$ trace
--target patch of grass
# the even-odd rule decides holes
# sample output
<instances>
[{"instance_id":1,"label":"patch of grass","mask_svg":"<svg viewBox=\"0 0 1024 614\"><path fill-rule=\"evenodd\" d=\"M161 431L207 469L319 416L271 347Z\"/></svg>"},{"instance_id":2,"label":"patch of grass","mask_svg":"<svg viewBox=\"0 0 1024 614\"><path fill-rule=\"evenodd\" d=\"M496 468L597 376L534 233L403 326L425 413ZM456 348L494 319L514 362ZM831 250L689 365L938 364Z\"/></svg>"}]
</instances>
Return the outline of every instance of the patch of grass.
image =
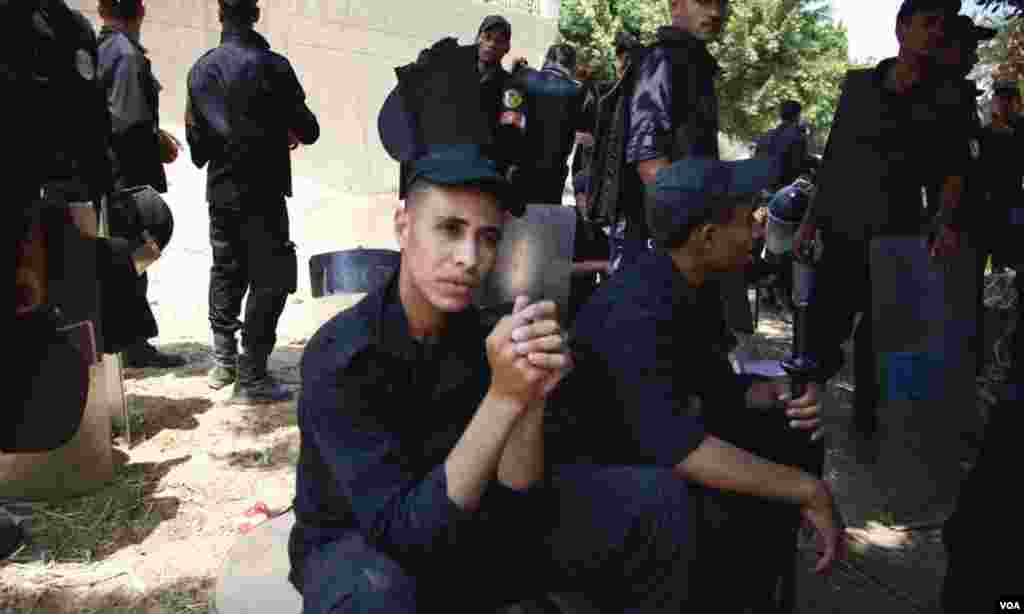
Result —
<instances>
[{"instance_id":1,"label":"patch of grass","mask_svg":"<svg viewBox=\"0 0 1024 614\"><path fill-rule=\"evenodd\" d=\"M60 501L33 504L31 520L28 525L30 548L26 548L17 556L10 560L14 562L47 564L52 562L90 564L100 561L127 544L138 543L147 536L167 517L172 517L177 511L177 501L172 498L154 498L150 496L161 478L177 460L154 466L150 464L134 464L121 467L110 484L93 494Z\"/></svg>"},{"instance_id":2,"label":"patch of grass","mask_svg":"<svg viewBox=\"0 0 1024 614\"><path fill-rule=\"evenodd\" d=\"M134 439L143 430L145 422L142 399L131 397L126 400L128 411L128 416L130 431ZM112 416L112 437L120 437L126 435L125 426L125 420L122 412L118 412L116 415Z\"/></svg>"},{"instance_id":3,"label":"patch of grass","mask_svg":"<svg viewBox=\"0 0 1024 614\"><path fill-rule=\"evenodd\" d=\"M877 510L870 519L875 521L887 527L893 527L898 525L893 511L881 509L883 510Z\"/></svg>"}]
</instances>

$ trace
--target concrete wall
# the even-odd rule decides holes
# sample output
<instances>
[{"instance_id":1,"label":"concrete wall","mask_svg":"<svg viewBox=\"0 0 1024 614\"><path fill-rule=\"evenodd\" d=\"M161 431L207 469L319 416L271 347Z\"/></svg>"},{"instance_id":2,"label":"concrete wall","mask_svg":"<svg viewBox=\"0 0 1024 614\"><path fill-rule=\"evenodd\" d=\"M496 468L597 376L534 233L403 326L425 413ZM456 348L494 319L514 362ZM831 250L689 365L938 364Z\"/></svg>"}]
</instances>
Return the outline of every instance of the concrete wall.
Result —
<instances>
[{"instance_id":1,"label":"concrete wall","mask_svg":"<svg viewBox=\"0 0 1024 614\"><path fill-rule=\"evenodd\" d=\"M462 43L472 42L481 19L491 13L503 13L513 26L513 48L507 59L521 54L536 66L557 32L557 0L525 0L484 3L471 0L262 0L262 18L256 28L267 37L273 48L290 59L307 93L310 105L321 121L322 140L294 157L295 173L337 191L358 194L389 192L397 189L397 167L380 146L376 122L378 110L395 82L393 68L414 60L420 51L445 35L457 36ZM141 41L150 51L155 74L164 87L161 97L162 121L169 126L181 124L185 103L186 73L200 55L220 42L216 0L149 0ZM99 26L95 0L68 0L69 4L79 9ZM508 6L535 6L534 15Z\"/></svg>"}]
</instances>

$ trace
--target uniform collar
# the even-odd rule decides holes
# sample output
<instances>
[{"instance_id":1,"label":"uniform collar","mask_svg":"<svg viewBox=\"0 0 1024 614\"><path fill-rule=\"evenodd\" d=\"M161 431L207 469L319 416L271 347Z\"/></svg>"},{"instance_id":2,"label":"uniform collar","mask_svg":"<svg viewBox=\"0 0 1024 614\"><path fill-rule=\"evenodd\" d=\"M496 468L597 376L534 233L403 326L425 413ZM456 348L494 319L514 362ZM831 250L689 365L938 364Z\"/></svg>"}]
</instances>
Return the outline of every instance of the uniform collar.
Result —
<instances>
[{"instance_id":1,"label":"uniform collar","mask_svg":"<svg viewBox=\"0 0 1024 614\"><path fill-rule=\"evenodd\" d=\"M392 276L387 283L367 296L361 307L361 315L369 321L370 327L367 343L385 352L404 359L411 360L416 358L422 350L423 344L415 340L409 332L409 324L404 308L401 303L398 290L399 268ZM474 305L459 313L450 315L444 332L438 343L438 347L451 347L460 346L466 342L480 343L481 319L479 311Z\"/></svg>"},{"instance_id":2,"label":"uniform collar","mask_svg":"<svg viewBox=\"0 0 1024 614\"><path fill-rule=\"evenodd\" d=\"M573 80L569 71L562 65L552 62L546 62L542 68L542 72L558 76L569 80Z\"/></svg>"},{"instance_id":3,"label":"uniform collar","mask_svg":"<svg viewBox=\"0 0 1024 614\"><path fill-rule=\"evenodd\" d=\"M269 42L259 33L251 28L242 28L231 25L224 25L221 37L221 43L236 42L245 45L259 47L265 49L270 49Z\"/></svg>"},{"instance_id":4,"label":"uniform collar","mask_svg":"<svg viewBox=\"0 0 1024 614\"><path fill-rule=\"evenodd\" d=\"M663 26L658 28L656 35L659 43L665 45L683 47L697 54L700 59L711 69L712 74L716 74L720 72L720 67L716 60L707 49L707 43L697 38L690 33L674 26Z\"/></svg>"},{"instance_id":5,"label":"uniform collar","mask_svg":"<svg viewBox=\"0 0 1024 614\"><path fill-rule=\"evenodd\" d=\"M934 90L944 83L948 83L950 79L945 79L936 71L931 71L921 80L915 84L908 90L901 94L895 93L885 87L887 76L894 64L898 62L898 57L890 57L879 62L873 70L872 75L874 81L879 88L893 96L911 96L915 93L930 90Z\"/></svg>"},{"instance_id":6,"label":"uniform collar","mask_svg":"<svg viewBox=\"0 0 1024 614\"><path fill-rule=\"evenodd\" d=\"M105 38L115 34L122 34L138 49L144 54L147 54L147 49L141 45L138 33L132 32L113 24L105 24L101 27L100 34L100 38Z\"/></svg>"}]
</instances>

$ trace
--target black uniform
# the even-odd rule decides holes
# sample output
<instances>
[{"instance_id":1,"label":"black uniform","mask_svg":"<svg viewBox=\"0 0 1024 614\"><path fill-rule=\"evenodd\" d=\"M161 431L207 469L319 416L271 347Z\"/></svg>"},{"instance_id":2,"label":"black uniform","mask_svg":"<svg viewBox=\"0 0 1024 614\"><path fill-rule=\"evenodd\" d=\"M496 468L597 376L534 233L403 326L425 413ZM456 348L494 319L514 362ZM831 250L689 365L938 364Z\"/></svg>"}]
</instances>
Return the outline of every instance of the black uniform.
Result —
<instances>
[{"instance_id":1,"label":"black uniform","mask_svg":"<svg viewBox=\"0 0 1024 614\"><path fill-rule=\"evenodd\" d=\"M849 71L840 97L821 168L816 179L817 192L807 218L821 230L826 247L816 275L816 298L810 304L807 315L814 356L823 369L822 380L837 374L843 363L841 344L849 337L856 312L871 313L869 250L872 237L919 234L926 221L922 206L921 190L952 176L961 176L969 162L961 89L957 83L925 81L903 94L893 94L884 87L886 74L895 61L894 57L880 62L875 68ZM858 359L866 359L856 372L871 378L876 372L871 351L859 351L871 347L871 318L861 320L855 340ZM855 407L868 412L878 403L876 381L859 383Z\"/></svg>"},{"instance_id":2,"label":"black uniform","mask_svg":"<svg viewBox=\"0 0 1024 614\"><path fill-rule=\"evenodd\" d=\"M294 244L290 242L285 196L292 196L289 130L303 143L310 144L319 138L319 124L305 102L305 94L288 60L270 49L269 43L255 30L225 24L219 46L203 55L189 71L187 136L193 162L199 167L207 166L207 197L210 215L210 236L213 253L210 287L210 322L214 335L216 360L230 362L235 356L235 332L241 329L244 352L263 364L276 343L275 330L288 294L296 290L297 270ZM249 291L244 326L238 321L242 298Z\"/></svg>"},{"instance_id":3,"label":"black uniform","mask_svg":"<svg viewBox=\"0 0 1024 614\"><path fill-rule=\"evenodd\" d=\"M771 155L779 157L782 163L782 171L779 182L773 189L779 190L795 181L800 174L806 170L808 155L808 143L807 136L799 122L795 121L784 121L774 128L763 135L758 141L756 155L760 156Z\"/></svg>"},{"instance_id":4,"label":"black uniform","mask_svg":"<svg viewBox=\"0 0 1024 614\"><path fill-rule=\"evenodd\" d=\"M96 76L97 44L89 21L60 0L0 1L0 80L6 92L18 92L6 101L12 106L6 127L11 142L32 144L21 152L24 159L17 173L10 173L5 184L7 200L15 209L17 246L33 232L45 232L47 241L49 303L16 315L14 347L24 348L22 359L14 362L15 410L0 427L0 450L7 452L41 452L63 446L78 430L88 390L87 357L82 356L59 326L90 319L96 327L97 351L103 352L103 327L99 326L100 305L129 290L135 277L129 255L112 250L109 240L85 238L67 219L68 204L98 204L111 187L111 171L105 153L110 133L110 120ZM114 320L105 328L114 335L113 326L125 325ZM33 117L47 118L41 122L24 121ZM93 282L100 279L99 297ZM16 268L22 263L16 248Z\"/></svg>"},{"instance_id":5,"label":"black uniform","mask_svg":"<svg viewBox=\"0 0 1024 614\"><path fill-rule=\"evenodd\" d=\"M104 26L101 30L99 44L98 78L106 93L112 129L109 152L115 190L148 185L161 194L167 192L167 183L160 152L159 135L159 84L153 74L146 50L133 35L110 26ZM134 362L142 366L152 362L145 359L155 353L145 341L158 335L158 327L147 297L148 285L148 274L144 273L137 278L134 295L123 298L132 305L120 311L137 322L132 338L109 340L117 345L112 350L127 349L126 360L130 367ZM108 207L118 207L121 203L115 196L108 201ZM179 361L166 361L165 366L175 366Z\"/></svg>"},{"instance_id":6,"label":"black uniform","mask_svg":"<svg viewBox=\"0 0 1024 614\"><path fill-rule=\"evenodd\" d=\"M585 95L583 88L573 80L565 69L553 63L548 63L540 70L525 68L515 72L514 78L526 92L526 127L523 146L522 167L517 181L523 188L527 202L557 204L561 203L568 173L568 159L573 149L576 131L590 129L590 124L583 115L583 106Z\"/></svg>"},{"instance_id":7,"label":"black uniform","mask_svg":"<svg viewBox=\"0 0 1024 614\"><path fill-rule=\"evenodd\" d=\"M999 401L991 410L979 459L962 484L955 511L944 526L943 540L947 550L948 566L942 590L942 602L947 612L969 611L977 603L993 603L997 600L1024 597L1018 566L1006 565L992 555L991 544L998 543L1000 550L1016 555L1024 549L1024 533L1016 524L1020 516L1020 506L1008 503L1004 494L1014 487L1014 468L1019 465L1020 436L1024 429L1024 312L1018 303L1016 328L1011 338L1009 381L997 390ZM1024 285L1021 264L1024 258L1020 245L1020 206L1024 204L1024 170L1013 162L1024 144L1024 121L1019 118L1009 130L997 130L989 126L982 131L982 163L977 175L989 200L983 214L975 218L985 247L992 250L993 255L1018 271L1014 285L1020 298Z\"/></svg>"},{"instance_id":8,"label":"black uniform","mask_svg":"<svg viewBox=\"0 0 1024 614\"><path fill-rule=\"evenodd\" d=\"M404 101L410 101L407 111L414 119L418 141L426 143L441 143L438 134L449 140L453 134L456 141L477 143L498 166L499 172L508 177L511 168L522 164L523 138L521 127L501 122L507 101L515 101L518 113L522 94L512 75L498 63L481 72L478 63L479 45L458 45L456 39L447 36L421 52L416 62L396 69L400 83L399 90ZM404 161L400 164L399 197L405 199L411 165ZM467 112L468 105L455 101L456 95L461 102L471 97L479 103L473 107L475 112ZM443 66L442 70L421 71L428 63L433 67ZM417 120L421 117L431 117L430 122Z\"/></svg>"},{"instance_id":9,"label":"black uniform","mask_svg":"<svg viewBox=\"0 0 1024 614\"><path fill-rule=\"evenodd\" d=\"M718 135L719 131L718 102L713 79L721 69L707 50L706 44L684 31L673 27L663 27L658 30L658 42L645 52L636 69L636 81L631 94L628 109L625 162L632 165L648 160L665 157L671 162L686 157L719 158ZM641 192L633 197L634 205L625 211L628 237L645 241L649 237ZM638 178L634 184L636 190L643 190Z\"/></svg>"}]
</instances>

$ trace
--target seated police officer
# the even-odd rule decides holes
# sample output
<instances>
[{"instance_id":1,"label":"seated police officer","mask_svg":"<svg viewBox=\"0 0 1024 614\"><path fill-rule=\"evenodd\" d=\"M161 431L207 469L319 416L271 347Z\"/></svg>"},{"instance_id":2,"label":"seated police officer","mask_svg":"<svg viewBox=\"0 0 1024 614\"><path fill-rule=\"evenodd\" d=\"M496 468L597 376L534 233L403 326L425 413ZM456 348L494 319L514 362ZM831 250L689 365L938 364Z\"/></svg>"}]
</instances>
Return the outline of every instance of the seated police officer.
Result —
<instances>
[{"instance_id":1,"label":"seated police officer","mask_svg":"<svg viewBox=\"0 0 1024 614\"><path fill-rule=\"evenodd\" d=\"M805 398L786 402L781 381L744 379L733 372L726 354L723 308L711 280L747 265L751 248L753 196L775 179L775 159L720 162L704 158L686 158L658 172L649 201L649 225L658 249L641 255L633 264L603 284L577 316L573 336L574 372L566 380L552 404L560 418L548 447L558 458L587 459L604 467L646 467L650 475L659 475L659 489L677 489L693 499L685 513L697 515L696 533L688 537L688 547L696 547L689 605L702 605L698 611L746 611L745 607L763 607L775 589L776 573L792 561L796 527L795 508L776 501L797 505L825 543L817 570L826 570L840 553L843 527L827 484L808 473L764 458L789 459L797 450L797 440L819 427L818 408ZM590 513L617 514L622 510L609 509Z\"/></svg>"},{"instance_id":2,"label":"seated police officer","mask_svg":"<svg viewBox=\"0 0 1024 614\"><path fill-rule=\"evenodd\" d=\"M471 301L473 291L493 267L509 196L495 165L468 149L441 151L413 163L406 207L396 214L395 226L402 252L399 270L390 282L323 326L309 343L301 364L303 387L298 407L302 444L295 505L297 522L291 537L292 582L303 592L305 613L456 611L479 612L551 590L581 591L611 611L679 613L688 596L694 536L690 488L667 467L565 463L550 471L545 459L545 399L569 364L552 303L517 299L514 311L488 333ZM806 511L830 536L835 527L827 491L794 471L753 461L752 484L789 481L776 489L797 501L816 501Z\"/></svg>"}]
</instances>

